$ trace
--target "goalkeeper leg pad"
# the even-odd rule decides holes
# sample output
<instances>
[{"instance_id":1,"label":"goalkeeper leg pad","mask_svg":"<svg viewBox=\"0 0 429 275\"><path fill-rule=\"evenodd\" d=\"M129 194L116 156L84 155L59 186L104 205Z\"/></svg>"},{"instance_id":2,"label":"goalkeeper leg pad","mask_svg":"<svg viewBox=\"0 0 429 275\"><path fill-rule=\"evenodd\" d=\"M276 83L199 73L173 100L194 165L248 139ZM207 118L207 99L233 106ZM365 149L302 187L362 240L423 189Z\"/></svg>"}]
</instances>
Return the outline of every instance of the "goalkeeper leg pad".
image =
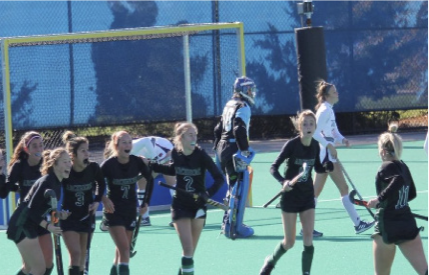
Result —
<instances>
[{"instance_id":1,"label":"goalkeeper leg pad","mask_svg":"<svg viewBox=\"0 0 429 275\"><path fill-rule=\"evenodd\" d=\"M247 169L241 174L243 175L240 183L235 185L233 190L233 194L239 194L233 197L238 200L237 203L237 208L236 223L235 223L237 235L238 238L248 238L254 234L254 230L250 227L244 224L243 225L243 221L246 205L249 188L249 173Z\"/></svg>"}]
</instances>

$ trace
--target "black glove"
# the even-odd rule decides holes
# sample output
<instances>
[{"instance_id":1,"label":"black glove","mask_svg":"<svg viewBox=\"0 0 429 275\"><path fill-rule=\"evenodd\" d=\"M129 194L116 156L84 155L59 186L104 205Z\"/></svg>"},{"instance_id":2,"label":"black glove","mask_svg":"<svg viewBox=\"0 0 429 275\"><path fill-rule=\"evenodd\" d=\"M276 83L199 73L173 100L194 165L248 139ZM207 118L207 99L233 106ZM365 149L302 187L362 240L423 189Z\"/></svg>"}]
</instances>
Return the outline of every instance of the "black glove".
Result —
<instances>
[{"instance_id":1,"label":"black glove","mask_svg":"<svg viewBox=\"0 0 429 275\"><path fill-rule=\"evenodd\" d=\"M326 172L332 172L334 169L333 163L331 161L327 161L322 164Z\"/></svg>"}]
</instances>

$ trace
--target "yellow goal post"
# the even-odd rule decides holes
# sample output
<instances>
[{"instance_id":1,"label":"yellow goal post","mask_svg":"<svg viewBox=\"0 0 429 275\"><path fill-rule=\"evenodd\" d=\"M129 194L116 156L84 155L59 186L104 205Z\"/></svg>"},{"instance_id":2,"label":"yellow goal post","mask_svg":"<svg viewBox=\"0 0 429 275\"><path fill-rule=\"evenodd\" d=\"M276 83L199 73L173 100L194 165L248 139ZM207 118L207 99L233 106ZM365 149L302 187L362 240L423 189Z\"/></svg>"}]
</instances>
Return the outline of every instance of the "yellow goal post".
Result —
<instances>
[{"instance_id":1,"label":"yellow goal post","mask_svg":"<svg viewBox=\"0 0 429 275\"><path fill-rule=\"evenodd\" d=\"M235 75L229 76L234 78L246 74L245 63L244 28L242 22L225 23L187 24L168 26L159 26L136 28L118 29L102 31L56 34L9 37L0 37L2 91L3 107L0 111L0 124L4 123L0 129L0 148L4 148L6 161L8 164L14 147L20 138L17 133L33 130L39 131L44 137L46 147L53 147L61 145L62 130L87 124L87 122L77 121L75 110L71 107L67 113L68 117L62 118L62 113L51 106L61 104L56 96L65 97L59 88L53 86L51 91L43 86L45 82L55 86L55 81L60 81L62 77L53 78L49 75L58 71L57 67L67 68L66 63L60 66L49 61L49 57L59 53L58 48L83 45L91 46L98 43L129 43L126 41L152 40L170 38L182 39L183 73L186 120L193 121L191 90L193 81L191 70L191 52L195 45L190 41L192 37L227 31L229 35L235 37L235 41L231 47L236 47L237 56L233 59L235 64L231 65ZM33 86L38 95L42 94L46 102L33 98L31 104L33 120L25 125L17 115L18 111L14 100L20 96L18 88L23 86L28 79L37 84ZM13 192L8 198L2 201L0 215L0 225L7 225L8 219L16 206L15 194ZM225 77L225 87L228 87L228 93L231 93L232 80ZM89 58L74 54L75 66L80 64L77 59ZM78 98L79 89L75 88L74 95L69 98ZM80 104L72 99L70 104ZM104 121L109 121L109 116L105 115ZM76 87L81 80L74 80ZM55 128L56 134L49 130ZM76 66L75 71L80 69ZM51 122L55 117L56 121Z\"/></svg>"}]
</instances>

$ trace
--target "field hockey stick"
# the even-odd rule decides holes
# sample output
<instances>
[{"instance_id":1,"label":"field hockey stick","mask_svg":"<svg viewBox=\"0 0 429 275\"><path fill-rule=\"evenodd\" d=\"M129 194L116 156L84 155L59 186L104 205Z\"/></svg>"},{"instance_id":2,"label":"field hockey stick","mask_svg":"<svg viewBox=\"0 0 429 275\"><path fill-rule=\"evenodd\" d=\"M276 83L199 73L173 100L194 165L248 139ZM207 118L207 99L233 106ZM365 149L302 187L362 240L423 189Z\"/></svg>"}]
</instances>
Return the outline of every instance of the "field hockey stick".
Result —
<instances>
[{"instance_id":1,"label":"field hockey stick","mask_svg":"<svg viewBox=\"0 0 429 275\"><path fill-rule=\"evenodd\" d=\"M353 183L351 179L346 171L343 166L339 159L337 159L337 161L344 175L352 187L353 187L354 191L356 191L356 195L357 195L359 199L363 201L363 199L359 192L358 192L356 187ZM376 218L374 214L368 206L364 206L372 217L374 218L372 219L376 219Z\"/></svg>"},{"instance_id":2,"label":"field hockey stick","mask_svg":"<svg viewBox=\"0 0 429 275\"><path fill-rule=\"evenodd\" d=\"M301 172L290 181L289 184L290 187L294 186L307 172L308 166L306 162L304 162L302 166L302 172ZM283 188L277 193L277 194L266 203L262 206L265 208L282 195L284 191Z\"/></svg>"},{"instance_id":3,"label":"field hockey stick","mask_svg":"<svg viewBox=\"0 0 429 275\"><path fill-rule=\"evenodd\" d=\"M135 228L134 228L131 242L130 249L130 258L134 257L135 256L137 252L135 249L136 244L139 232L142 219L142 215L139 214Z\"/></svg>"},{"instance_id":4,"label":"field hockey stick","mask_svg":"<svg viewBox=\"0 0 429 275\"><path fill-rule=\"evenodd\" d=\"M355 190L352 190L349 195L350 201L354 204L360 206L368 207L368 201L357 199L355 198L356 192ZM415 218L428 221L428 217L427 216L419 215L421 214L412 213L413 217L415 217ZM377 206L374 208L378 208L379 207L378 203Z\"/></svg>"},{"instance_id":5,"label":"field hockey stick","mask_svg":"<svg viewBox=\"0 0 429 275\"><path fill-rule=\"evenodd\" d=\"M160 181L158 183L159 185L176 191L182 193L187 194L195 199L197 199L201 197L199 194L186 191L186 190L172 186L171 186ZM225 211L228 210L228 206L224 205L224 204L208 198L206 202L206 203L216 207Z\"/></svg>"},{"instance_id":6,"label":"field hockey stick","mask_svg":"<svg viewBox=\"0 0 429 275\"><path fill-rule=\"evenodd\" d=\"M55 226L59 226L59 218L57 212L57 205L58 203L57 198L55 192L51 189L47 189L44 194L44 197L50 199L52 211L51 214L51 221L54 225ZM58 275L64 275L63 264L62 260L61 247L60 237L59 235L53 234L54 240L55 253L56 261L56 267Z\"/></svg>"},{"instance_id":7,"label":"field hockey stick","mask_svg":"<svg viewBox=\"0 0 429 275\"><path fill-rule=\"evenodd\" d=\"M142 214L141 216L139 212L136 225L133 231L132 238L130 246L130 258L134 257L135 256L137 252L135 249L140 228L142 219ZM144 207L145 204L149 205L150 201L153 192L153 188L154 184L151 176L148 182L147 182L145 194L141 207ZM140 180L143 176L141 175L138 180Z\"/></svg>"},{"instance_id":8,"label":"field hockey stick","mask_svg":"<svg viewBox=\"0 0 429 275\"><path fill-rule=\"evenodd\" d=\"M88 233L86 252L85 263L84 271L84 275L88 275L89 273L90 254L90 250L91 246L92 236L93 232L92 231L93 225L95 228L95 222L96 216L95 218L95 213L91 214L90 213L91 225L90 229Z\"/></svg>"}]
</instances>

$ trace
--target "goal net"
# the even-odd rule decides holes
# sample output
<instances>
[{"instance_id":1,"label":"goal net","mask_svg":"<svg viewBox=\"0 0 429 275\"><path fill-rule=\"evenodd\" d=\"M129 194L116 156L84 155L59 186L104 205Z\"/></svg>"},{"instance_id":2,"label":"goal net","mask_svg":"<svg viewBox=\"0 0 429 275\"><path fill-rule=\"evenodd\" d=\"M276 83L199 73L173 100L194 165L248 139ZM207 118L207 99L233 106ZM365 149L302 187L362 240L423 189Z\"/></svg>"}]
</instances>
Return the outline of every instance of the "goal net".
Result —
<instances>
[{"instance_id":1,"label":"goal net","mask_svg":"<svg viewBox=\"0 0 429 275\"><path fill-rule=\"evenodd\" d=\"M245 75L245 65L243 23L226 23L185 25L111 30L106 31L48 35L44 36L10 37L1 38L1 89L3 104L0 104L0 146L5 152L5 158L8 162L14 148L23 133L32 130L40 132L45 138L45 147L61 146L61 135L67 129L79 127L102 127L150 122L188 120L213 117L220 114L225 103L232 95L232 85L236 76ZM0 224L7 224L7 219L15 206L16 196L12 194L3 202L0 217Z\"/></svg>"}]
</instances>

